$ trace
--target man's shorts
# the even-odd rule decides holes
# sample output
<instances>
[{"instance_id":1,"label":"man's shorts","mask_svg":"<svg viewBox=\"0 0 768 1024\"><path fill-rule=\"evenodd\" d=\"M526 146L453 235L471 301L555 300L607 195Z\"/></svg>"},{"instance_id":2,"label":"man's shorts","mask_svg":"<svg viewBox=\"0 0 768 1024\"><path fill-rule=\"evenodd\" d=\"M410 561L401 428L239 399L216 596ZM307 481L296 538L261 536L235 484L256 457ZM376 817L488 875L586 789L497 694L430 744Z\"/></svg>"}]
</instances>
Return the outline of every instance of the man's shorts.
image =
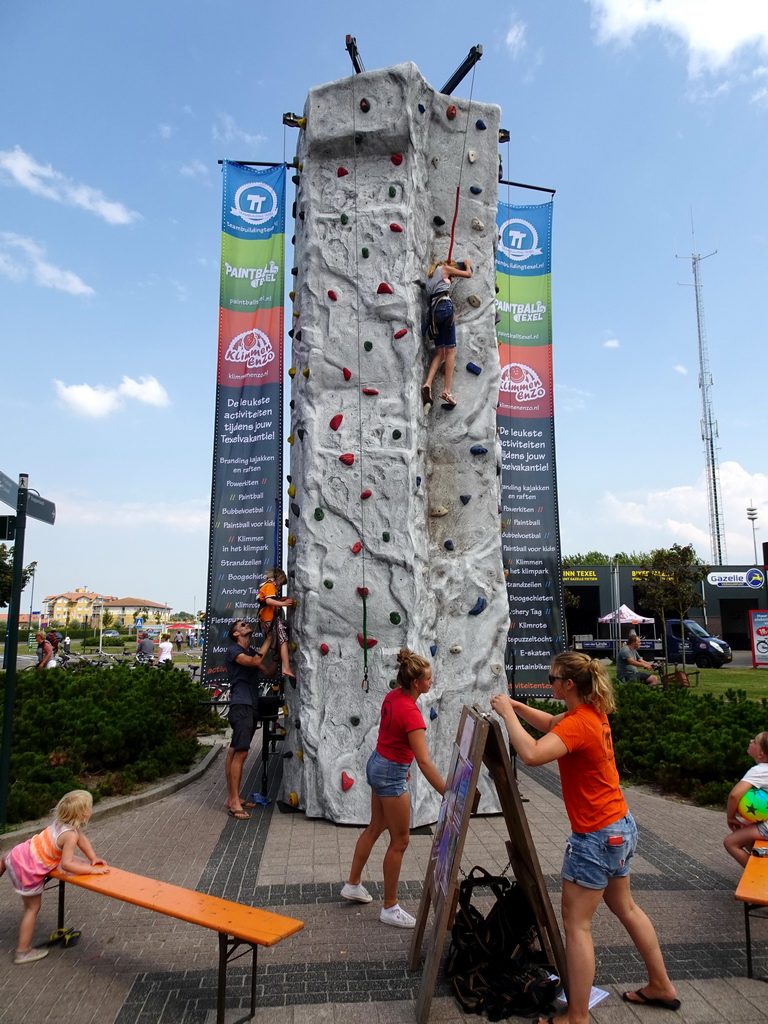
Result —
<instances>
[{"instance_id":1,"label":"man's shorts","mask_svg":"<svg viewBox=\"0 0 768 1024\"><path fill-rule=\"evenodd\" d=\"M564 879L587 889L602 890L607 886L610 879L627 876L630 871L630 862L637 845L637 827L631 814L627 813L625 817L600 830L589 833L572 833L567 843L561 874Z\"/></svg>"},{"instance_id":2,"label":"man's shorts","mask_svg":"<svg viewBox=\"0 0 768 1024\"><path fill-rule=\"evenodd\" d=\"M239 704L232 704L229 709L228 718L232 730L231 749L248 751L256 730L257 718L257 709L249 705Z\"/></svg>"},{"instance_id":3,"label":"man's shorts","mask_svg":"<svg viewBox=\"0 0 768 1024\"><path fill-rule=\"evenodd\" d=\"M374 750L370 756L366 766L366 775L368 783L376 796L383 797L398 797L407 791L407 782L411 765L390 761Z\"/></svg>"}]
</instances>

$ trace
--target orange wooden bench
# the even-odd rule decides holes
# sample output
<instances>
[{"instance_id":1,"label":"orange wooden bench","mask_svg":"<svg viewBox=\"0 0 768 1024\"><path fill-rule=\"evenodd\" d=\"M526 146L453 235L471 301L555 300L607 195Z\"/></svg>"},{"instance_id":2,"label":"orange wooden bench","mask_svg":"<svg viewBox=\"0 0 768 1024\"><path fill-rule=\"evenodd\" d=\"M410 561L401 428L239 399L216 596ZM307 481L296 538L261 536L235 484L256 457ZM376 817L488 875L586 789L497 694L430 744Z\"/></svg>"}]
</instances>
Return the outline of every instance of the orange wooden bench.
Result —
<instances>
[{"instance_id":1,"label":"orange wooden bench","mask_svg":"<svg viewBox=\"0 0 768 1024\"><path fill-rule=\"evenodd\" d=\"M743 872L742 877L735 893L735 898L744 902L745 926L747 953L747 974L748 978L753 978L750 920L750 916L768 905L768 857L760 857L750 856L749 861ZM755 841L754 847L768 849L768 841Z\"/></svg>"},{"instance_id":2,"label":"orange wooden bench","mask_svg":"<svg viewBox=\"0 0 768 1024\"><path fill-rule=\"evenodd\" d=\"M57 869L49 876L59 881L58 928L64 928L65 882L79 887L216 931L219 935L219 951L217 1001L217 1023L224 1024L227 964L247 951L233 955L241 945L249 946L253 954L251 978L251 1017L255 1016L257 946L272 946L304 928L303 921L240 904L110 867L110 872L102 875L72 875Z\"/></svg>"}]
</instances>

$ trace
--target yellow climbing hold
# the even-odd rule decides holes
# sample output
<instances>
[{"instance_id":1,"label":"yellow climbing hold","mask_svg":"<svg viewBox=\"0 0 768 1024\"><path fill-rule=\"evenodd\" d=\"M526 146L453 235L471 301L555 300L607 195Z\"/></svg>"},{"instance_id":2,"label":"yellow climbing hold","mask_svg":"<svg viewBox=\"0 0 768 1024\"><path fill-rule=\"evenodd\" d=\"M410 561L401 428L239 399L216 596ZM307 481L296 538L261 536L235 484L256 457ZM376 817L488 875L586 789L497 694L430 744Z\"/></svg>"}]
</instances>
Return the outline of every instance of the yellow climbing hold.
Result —
<instances>
[{"instance_id":1,"label":"yellow climbing hold","mask_svg":"<svg viewBox=\"0 0 768 1024\"><path fill-rule=\"evenodd\" d=\"M290 367L288 371L289 377L294 378L297 371L296 372L296 367Z\"/></svg>"},{"instance_id":2,"label":"yellow climbing hold","mask_svg":"<svg viewBox=\"0 0 768 1024\"><path fill-rule=\"evenodd\" d=\"M287 541L289 547L291 547L295 546L296 542L296 537L293 535L289 534Z\"/></svg>"},{"instance_id":3,"label":"yellow climbing hold","mask_svg":"<svg viewBox=\"0 0 768 1024\"><path fill-rule=\"evenodd\" d=\"M289 793L288 801L289 805L294 807L298 806L299 801L298 794L294 792ZM298 751L297 754L298 757Z\"/></svg>"},{"instance_id":4,"label":"yellow climbing hold","mask_svg":"<svg viewBox=\"0 0 768 1024\"><path fill-rule=\"evenodd\" d=\"M292 484L288 487L287 491L288 495L293 498L296 494L296 486Z\"/></svg>"},{"instance_id":5,"label":"yellow climbing hold","mask_svg":"<svg viewBox=\"0 0 768 1024\"><path fill-rule=\"evenodd\" d=\"M287 437L287 443L291 444L291 446L294 442L295 438L296 437L292 434Z\"/></svg>"},{"instance_id":6,"label":"yellow climbing hold","mask_svg":"<svg viewBox=\"0 0 768 1024\"><path fill-rule=\"evenodd\" d=\"M303 750L299 749L297 749L296 754L297 758L301 761L303 762L304 758L304 754Z\"/></svg>"},{"instance_id":7,"label":"yellow climbing hold","mask_svg":"<svg viewBox=\"0 0 768 1024\"><path fill-rule=\"evenodd\" d=\"M307 379L310 375L310 368L308 367L302 371L302 375Z\"/></svg>"}]
</instances>

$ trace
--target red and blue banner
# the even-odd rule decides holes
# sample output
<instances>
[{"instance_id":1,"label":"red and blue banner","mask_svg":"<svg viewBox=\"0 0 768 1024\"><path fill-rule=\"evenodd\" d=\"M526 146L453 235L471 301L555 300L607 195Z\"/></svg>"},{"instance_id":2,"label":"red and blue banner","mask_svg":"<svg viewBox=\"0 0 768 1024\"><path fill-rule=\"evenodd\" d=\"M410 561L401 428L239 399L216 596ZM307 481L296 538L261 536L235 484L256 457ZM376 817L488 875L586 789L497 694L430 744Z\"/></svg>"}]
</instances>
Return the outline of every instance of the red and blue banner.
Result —
<instances>
[{"instance_id":1,"label":"red and blue banner","mask_svg":"<svg viewBox=\"0 0 768 1024\"><path fill-rule=\"evenodd\" d=\"M286 166L263 170L225 160L223 167L222 251L215 425L208 583L203 677L223 672L228 629L235 618L255 619L256 593L267 568L281 564L283 372L285 217Z\"/></svg>"},{"instance_id":2,"label":"red and blue banner","mask_svg":"<svg viewBox=\"0 0 768 1024\"><path fill-rule=\"evenodd\" d=\"M516 206L500 203L498 208L497 289L497 339L502 370L497 420L501 451L502 553L510 612L506 665L508 679L513 680L517 696L541 696L552 692L547 679L551 657L563 649L563 612L555 456L552 355L551 276L552 202L540 205Z\"/></svg>"}]
</instances>

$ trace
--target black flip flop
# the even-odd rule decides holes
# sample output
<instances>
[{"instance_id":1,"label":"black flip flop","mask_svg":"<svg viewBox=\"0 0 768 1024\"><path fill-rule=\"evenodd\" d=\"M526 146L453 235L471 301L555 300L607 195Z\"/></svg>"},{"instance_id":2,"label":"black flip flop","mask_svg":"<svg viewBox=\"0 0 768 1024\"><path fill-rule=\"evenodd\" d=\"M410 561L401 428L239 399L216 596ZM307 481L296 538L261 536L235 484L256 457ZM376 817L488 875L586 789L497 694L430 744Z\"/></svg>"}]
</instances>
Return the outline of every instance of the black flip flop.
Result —
<instances>
[{"instance_id":1,"label":"black flip flop","mask_svg":"<svg viewBox=\"0 0 768 1024\"><path fill-rule=\"evenodd\" d=\"M681 1005L680 999L674 999L654 998L645 996L641 989L622 993L622 1000L630 1004L665 1009L672 1011L677 1011ZM638 998L629 998L633 996Z\"/></svg>"}]
</instances>

